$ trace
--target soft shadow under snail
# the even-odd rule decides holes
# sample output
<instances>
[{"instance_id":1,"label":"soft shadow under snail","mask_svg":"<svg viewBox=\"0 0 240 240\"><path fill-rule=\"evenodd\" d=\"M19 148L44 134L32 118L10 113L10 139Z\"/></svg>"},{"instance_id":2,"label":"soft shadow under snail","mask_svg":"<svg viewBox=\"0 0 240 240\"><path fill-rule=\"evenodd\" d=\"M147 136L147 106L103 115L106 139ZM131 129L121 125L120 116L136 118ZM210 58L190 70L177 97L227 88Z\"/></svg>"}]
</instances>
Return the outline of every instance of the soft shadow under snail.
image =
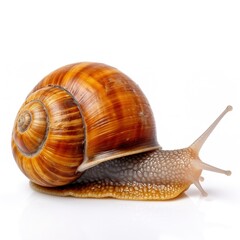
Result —
<instances>
[{"instance_id":1,"label":"soft shadow under snail","mask_svg":"<svg viewBox=\"0 0 240 240\"><path fill-rule=\"evenodd\" d=\"M78 63L65 66L51 73L38 83L28 96L17 115L12 136L12 148L14 157L20 169L31 181L31 186L38 191L55 195L66 196L98 198L111 197L120 199L143 200L165 200L174 198L189 188L192 183L199 189L202 194L207 195L200 184L202 169L230 175L231 171L226 171L209 165L201 161L198 155L201 148L207 138L222 118L232 107L228 106L224 111L202 135L187 148L176 150L162 150L157 141L154 118L148 102L140 88L128 77L115 68L99 63Z\"/></svg>"}]
</instances>

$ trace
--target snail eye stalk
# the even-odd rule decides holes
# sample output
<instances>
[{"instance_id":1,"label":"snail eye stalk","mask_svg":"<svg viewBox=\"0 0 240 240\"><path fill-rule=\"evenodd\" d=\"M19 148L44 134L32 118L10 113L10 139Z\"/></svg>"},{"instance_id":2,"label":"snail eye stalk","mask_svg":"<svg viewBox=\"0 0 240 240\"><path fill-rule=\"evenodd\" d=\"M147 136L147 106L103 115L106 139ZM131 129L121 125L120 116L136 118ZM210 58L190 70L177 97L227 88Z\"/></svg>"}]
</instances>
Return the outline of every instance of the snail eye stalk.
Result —
<instances>
[{"instance_id":1,"label":"snail eye stalk","mask_svg":"<svg viewBox=\"0 0 240 240\"><path fill-rule=\"evenodd\" d=\"M210 126L189 148L193 151L196 156L196 160L192 161L191 164L193 168L193 169L202 171L203 170L211 171L229 176L231 175L231 171L227 170L224 170L210 165L201 161L198 155L203 145L207 139L222 119L228 112L232 110L232 106L227 106L227 107L219 116ZM200 183L202 177L192 176L192 180L193 184L197 187L203 196L207 196L207 194L203 189Z\"/></svg>"}]
</instances>

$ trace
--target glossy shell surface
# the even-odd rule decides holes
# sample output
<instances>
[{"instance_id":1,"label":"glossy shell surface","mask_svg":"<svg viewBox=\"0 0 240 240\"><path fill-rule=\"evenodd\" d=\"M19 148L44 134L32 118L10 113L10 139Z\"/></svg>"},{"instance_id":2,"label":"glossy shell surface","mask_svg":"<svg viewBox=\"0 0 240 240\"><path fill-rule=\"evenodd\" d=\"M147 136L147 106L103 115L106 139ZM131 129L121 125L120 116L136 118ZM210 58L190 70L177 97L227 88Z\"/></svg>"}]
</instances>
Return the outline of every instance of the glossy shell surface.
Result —
<instances>
[{"instance_id":1,"label":"glossy shell surface","mask_svg":"<svg viewBox=\"0 0 240 240\"><path fill-rule=\"evenodd\" d=\"M140 88L128 77L115 68L99 63L78 63L63 67L51 73L41 81L37 85L28 96L18 113L13 130L12 147L15 159L21 170L34 182L43 186L60 186L72 182L78 177L77 170L82 171L96 165L101 162L158 148L154 118L149 103Z\"/></svg>"}]
</instances>

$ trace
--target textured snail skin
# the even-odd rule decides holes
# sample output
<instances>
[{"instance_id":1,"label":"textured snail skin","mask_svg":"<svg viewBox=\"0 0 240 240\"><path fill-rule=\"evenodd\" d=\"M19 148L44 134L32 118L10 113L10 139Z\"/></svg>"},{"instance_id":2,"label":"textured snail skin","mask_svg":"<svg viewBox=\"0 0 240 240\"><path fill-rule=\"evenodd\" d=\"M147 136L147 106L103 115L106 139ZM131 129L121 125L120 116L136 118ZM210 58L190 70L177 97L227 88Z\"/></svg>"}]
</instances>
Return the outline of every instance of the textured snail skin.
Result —
<instances>
[{"instance_id":1,"label":"textured snail skin","mask_svg":"<svg viewBox=\"0 0 240 240\"><path fill-rule=\"evenodd\" d=\"M32 183L32 187L39 191L54 195L90 198L103 198L107 197L130 200L168 200L176 197L187 189L192 183L194 179L198 179L202 170L196 169L191 164L192 161L199 161L196 157L191 149L182 149L180 150L170 151L156 150L144 153L128 156L110 161L104 162L84 172L82 176L74 183L67 186L59 187L54 189L44 188Z\"/></svg>"}]
</instances>

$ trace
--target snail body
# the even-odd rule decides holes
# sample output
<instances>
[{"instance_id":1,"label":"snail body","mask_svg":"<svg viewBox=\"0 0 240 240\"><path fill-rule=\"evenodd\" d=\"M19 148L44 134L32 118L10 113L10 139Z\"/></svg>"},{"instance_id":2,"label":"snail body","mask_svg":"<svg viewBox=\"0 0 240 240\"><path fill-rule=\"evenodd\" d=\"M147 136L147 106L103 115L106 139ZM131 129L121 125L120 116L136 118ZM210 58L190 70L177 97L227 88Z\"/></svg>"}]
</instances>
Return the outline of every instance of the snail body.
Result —
<instances>
[{"instance_id":1,"label":"snail body","mask_svg":"<svg viewBox=\"0 0 240 240\"><path fill-rule=\"evenodd\" d=\"M211 166L202 162L198 156L201 147L209 135L224 115L231 110L230 106L217 118L207 131L188 148L170 151L162 150L157 141L155 123L151 108L145 96L139 87L128 77L115 68L100 63L78 63L63 67L51 73L38 83L30 93L17 115L12 134L12 148L14 157L20 169L30 179L32 188L42 192L63 196L88 197L100 198L105 197L112 197L122 199L145 200L165 200L174 198L186 190L193 182L203 194L206 195L199 182L202 170L210 170L230 175L230 171L225 171Z\"/></svg>"}]
</instances>

